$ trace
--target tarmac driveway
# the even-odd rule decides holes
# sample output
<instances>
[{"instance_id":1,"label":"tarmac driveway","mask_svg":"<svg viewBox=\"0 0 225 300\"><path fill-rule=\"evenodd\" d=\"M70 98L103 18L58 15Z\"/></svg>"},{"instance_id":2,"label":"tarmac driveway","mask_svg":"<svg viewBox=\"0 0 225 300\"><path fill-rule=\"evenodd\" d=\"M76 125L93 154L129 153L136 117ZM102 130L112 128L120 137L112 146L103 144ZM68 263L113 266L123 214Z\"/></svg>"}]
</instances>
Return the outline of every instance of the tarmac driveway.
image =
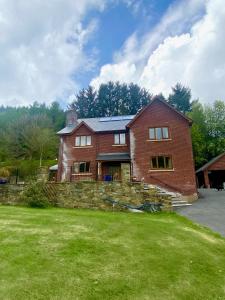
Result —
<instances>
[{"instance_id":1,"label":"tarmac driveway","mask_svg":"<svg viewBox=\"0 0 225 300\"><path fill-rule=\"evenodd\" d=\"M178 213L200 224L208 227L224 236L225 236L225 190L219 191L212 189L199 189L200 197L192 206L182 207L177 209Z\"/></svg>"}]
</instances>

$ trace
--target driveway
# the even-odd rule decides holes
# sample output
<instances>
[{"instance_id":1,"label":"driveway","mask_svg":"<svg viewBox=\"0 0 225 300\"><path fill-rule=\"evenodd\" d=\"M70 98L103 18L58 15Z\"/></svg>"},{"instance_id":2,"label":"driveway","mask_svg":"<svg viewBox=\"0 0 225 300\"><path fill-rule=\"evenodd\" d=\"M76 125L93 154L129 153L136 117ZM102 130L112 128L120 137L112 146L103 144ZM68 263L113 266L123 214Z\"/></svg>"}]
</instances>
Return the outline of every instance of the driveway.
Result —
<instances>
[{"instance_id":1,"label":"driveway","mask_svg":"<svg viewBox=\"0 0 225 300\"><path fill-rule=\"evenodd\" d=\"M195 222L208 227L224 236L225 236L225 190L219 191L212 189L199 189L200 197L192 206L182 207L177 209L177 212L182 215L185 216Z\"/></svg>"}]
</instances>

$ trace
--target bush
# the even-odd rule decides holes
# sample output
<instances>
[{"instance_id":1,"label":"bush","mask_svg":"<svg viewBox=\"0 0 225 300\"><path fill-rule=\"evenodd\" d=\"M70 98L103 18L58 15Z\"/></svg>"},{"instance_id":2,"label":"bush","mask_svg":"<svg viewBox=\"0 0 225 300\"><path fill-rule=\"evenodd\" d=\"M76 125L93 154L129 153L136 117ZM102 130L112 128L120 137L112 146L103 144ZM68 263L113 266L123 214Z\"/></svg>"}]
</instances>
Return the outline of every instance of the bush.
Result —
<instances>
[{"instance_id":1,"label":"bush","mask_svg":"<svg viewBox=\"0 0 225 300\"><path fill-rule=\"evenodd\" d=\"M10 176L10 172L9 171L6 167L2 167L1 169L0 167L0 178L8 178Z\"/></svg>"},{"instance_id":2,"label":"bush","mask_svg":"<svg viewBox=\"0 0 225 300\"><path fill-rule=\"evenodd\" d=\"M45 188L45 184L42 182L36 182L29 184L29 185L23 193L22 197L22 201L24 201L29 207L38 208L45 208L49 206L50 206L50 204L47 196L46 195Z\"/></svg>"}]
</instances>

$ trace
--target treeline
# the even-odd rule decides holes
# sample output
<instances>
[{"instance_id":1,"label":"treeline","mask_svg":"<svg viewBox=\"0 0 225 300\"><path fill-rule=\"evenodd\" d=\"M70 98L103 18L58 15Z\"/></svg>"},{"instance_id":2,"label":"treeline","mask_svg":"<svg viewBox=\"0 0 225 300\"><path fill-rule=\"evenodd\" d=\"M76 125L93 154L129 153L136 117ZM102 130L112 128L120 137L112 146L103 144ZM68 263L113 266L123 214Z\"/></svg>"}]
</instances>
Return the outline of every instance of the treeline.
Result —
<instances>
[{"instance_id":1,"label":"treeline","mask_svg":"<svg viewBox=\"0 0 225 300\"><path fill-rule=\"evenodd\" d=\"M55 160L58 152L58 138L55 133L65 125L65 115L64 111L57 102L53 102L50 106L36 103L28 107L0 107L0 168L1 162L13 160L38 160L41 165L43 160ZM225 150L225 103L222 101L216 101L211 105L203 105L197 100L192 100L190 88L178 84L172 88L169 98L165 98L162 94L159 96L179 110L193 119L192 134L194 156L197 168L207 161ZM91 85L80 91L76 96L70 107L75 108L80 118L136 114L141 108L149 103L153 97L151 93L135 84L122 84L118 82L110 82L101 85L97 91Z\"/></svg>"},{"instance_id":2,"label":"treeline","mask_svg":"<svg viewBox=\"0 0 225 300\"><path fill-rule=\"evenodd\" d=\"M193 120L193 124L191 130L192 136L193 150L194 154L195 164L197 168L201 166L208 161L221 153L225 152L225 102L217 100L211 105L203 105L198 101L193 101L191 106L191 110L187 115Z\"/></svg>"},{"instance_id":3,"label":"treeline","mask_svg":"<svg viewBox=\"0 0 225 300\"><path fill-rule=\"evenodd\" d=\"M0 107L0 162L17 159L39 160L41 165L42 159L53 159L57 157L58 149L58 139L55 133L64 126L65 120L65 115L63 110L62 110L57 102L53 102L49 107L44 104L35 103L28 107Z\"/></svg>"}]
</instances>

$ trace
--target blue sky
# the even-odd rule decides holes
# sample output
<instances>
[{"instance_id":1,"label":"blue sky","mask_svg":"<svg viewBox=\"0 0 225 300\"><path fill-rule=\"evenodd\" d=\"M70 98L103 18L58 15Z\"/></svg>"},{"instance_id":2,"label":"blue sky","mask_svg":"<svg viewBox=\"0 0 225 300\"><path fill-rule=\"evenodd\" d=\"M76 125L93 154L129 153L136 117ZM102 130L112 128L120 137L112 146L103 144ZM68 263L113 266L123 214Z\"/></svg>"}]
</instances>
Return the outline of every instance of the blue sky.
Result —
<instances>
[{"instance_id":1,"label":"blue sky","mask_svg":"<svg viewBox=\"0 0 225 300\"><path fill-rule=\"evenodd\" d=\"M174 1L170 0L164 0L160 1L154 0L150 1L147 0L143 1L139 1L140 5L136 12L132 5L130 7L124 2L111 3L103 12L95 11L90 12L86 17L84 24L89 22L93 18L98 20L98 28L94 35L86 45L85 50L87 53L91 53L93 49L97 49L98 55L96 69L87 74L81 74L79 79L82 86L88 85L93 75L95 75L99 68L103 65L112 62L114 53L119 50L123 46L124 42L134 31L141 35L145 33L150 28L155 26L169 6Z\"/></svg>"},{"instance_id":2,"label":"blue sky","mask_svg":"<svg viewBox=\"0 0 225 300\"><path fill-rule=\"evenodd\" d=\"M153 94L162 93L166 96L170 93L172 87L178 82L191 88L193 99L199 98L202 103L210 103L217 99L225 100L224 90L225 74L225 37L224 33L225 23L225 11L224 0L93 0L51 0L47 1L31 0L0 0L0 104L17 106L30 104L34 101L49 103L58 99L64 107L72 101L79 90L90 84L97 89L100 84L108 81L133 82L147 89Z\"/></svg>"}]
</instances>

